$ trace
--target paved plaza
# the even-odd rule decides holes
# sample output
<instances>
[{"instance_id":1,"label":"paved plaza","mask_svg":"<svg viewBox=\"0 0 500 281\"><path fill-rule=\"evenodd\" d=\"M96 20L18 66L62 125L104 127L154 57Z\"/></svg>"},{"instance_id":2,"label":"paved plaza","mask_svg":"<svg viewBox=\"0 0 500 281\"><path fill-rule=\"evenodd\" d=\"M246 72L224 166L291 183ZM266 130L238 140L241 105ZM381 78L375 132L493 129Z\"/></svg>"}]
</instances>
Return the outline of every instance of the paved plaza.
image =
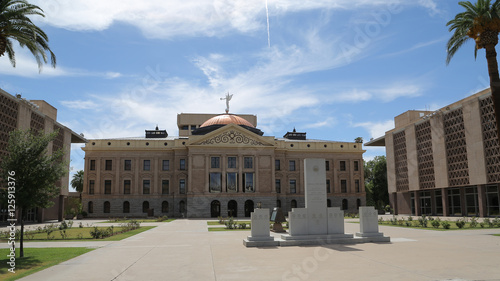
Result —
<instances>
[{"instance_id":1,"label":"paved plaza","mask_svg":"<svg viewBox=\"0 0 500 281\"><path fill-rule=\"evenodd\" d=\"M292 247L246 248L241 241L249 235L250 231L208 232L206 220L179 219L169 223L159 223L158 227L121 241L77 242L53 243L27 242L25 247L76 246L100 247L98 249L26 277L20 280L66 280L222 280L403 280L500 280L500 237L491 235L500 233L500 229L484 229L453 231L437 231L381 226L380 231L391 238L391 243L375 243ZM359 224L345 222L346 233L354 233L359 231Z\"/></svg>"}]
</instances>

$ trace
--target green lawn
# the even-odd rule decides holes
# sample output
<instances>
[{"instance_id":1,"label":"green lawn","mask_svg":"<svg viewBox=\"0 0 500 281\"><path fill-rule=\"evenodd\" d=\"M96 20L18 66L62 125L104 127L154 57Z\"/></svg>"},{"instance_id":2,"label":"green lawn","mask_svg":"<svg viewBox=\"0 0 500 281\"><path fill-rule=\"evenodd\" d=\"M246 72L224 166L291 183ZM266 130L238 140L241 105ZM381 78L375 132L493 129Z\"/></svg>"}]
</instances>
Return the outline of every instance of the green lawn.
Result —
<instances>
[{"instance_id":1,"label":"green lawn","mask_svg":"<svg viewBox=\"0 0 500 281\"><path fill-rule=\"evenodd\" d=\"M241 228L235 229L228 229L224 227L212 227L208 228L209 233L210 232L225 231L247 231L252 230L248 227L245 229L239 229Z\"/></svg>"},{"instance_id":2,"label":"green lawn","mask_svg":"<svg viewBox=\"0 0 500 281\"><path fill-rule=\"evenodd\" d=\"M396 225L391 224L389 221L385 221L381 223L379 221L379 225L396 227L409 228L417 229L432 230L442 231L453 230L461 230L482 229L487 229L490 227L486 226L482 228L478 225L474 228L470 228L470 223L466 223L464 227L460 229L456 225L454 221L449 221L450 225L450 229L444 229L441 224L438 228L434 228L429 221L428 226L429 227L423 228L425 227L415 226L416 225L409 226L396 224Z\"/></svg>"},{"instance_id":3,"label":"green lawn","mask_svg":"<svg viewBox=\"0 0 500 281\"><path fill-rule=\"evenodd\" d=\"M25 234L24 239L25 242L36 241L38 242L43 241L55 241L53 242L62 241L118 241L129 237L148 230L153 228L156 226L143 226L139 228L128 232L115 235L102 239L93 239L90 234L90 230L95 229L92 227L83 227L85 228L74 227L66 230L67 239L63 239L59 230L55 231L50 234L54 238L47 240L47 233L37 233L33 235L33 239L29 239ZM113 227L115 233L121 231L122 227ZM0 239L0 242L5 243L8 241L4 239ZM107 227L99 227L99 229L107 229Z\"/></svg>"},{"instance_id":4,"label":"green lawn","mask_svg":"<svg viewBox=\"0 0 500 281\"><path fill-rule=\"evenodd\" d=\"M500 236L500 234L494 234L494 236Z\"/></svg>"},{"instance_id":5,"label":"green lawn","mask_svg":"<svg viewBox=\"0 0 500 281\"><path fill-rule=\"evenodd\" d=\"M224 223L221 224L217 221L207 221L207 225L224 225ZM235 219L234 223L246 223L247 225L251 223L251 221L236 221Z\"/></svg>"},{"instance_id":6,"label":"green lawn","mask_svg":"<svg viewBox=\"0 0 500 281\"><path fill-rule=\"evenodd\" d=\"M7 270L11 267L6 263L10 261L6 256L10 253L9 249L0 249L0 273L0 280L6 281L15 280L60 263L93 250L92 248L87 248L80 247L76 248L24 248L24 258L19 258L19 249L16 249L15 273L10 272Z\"/></svg>"}]
</instances>

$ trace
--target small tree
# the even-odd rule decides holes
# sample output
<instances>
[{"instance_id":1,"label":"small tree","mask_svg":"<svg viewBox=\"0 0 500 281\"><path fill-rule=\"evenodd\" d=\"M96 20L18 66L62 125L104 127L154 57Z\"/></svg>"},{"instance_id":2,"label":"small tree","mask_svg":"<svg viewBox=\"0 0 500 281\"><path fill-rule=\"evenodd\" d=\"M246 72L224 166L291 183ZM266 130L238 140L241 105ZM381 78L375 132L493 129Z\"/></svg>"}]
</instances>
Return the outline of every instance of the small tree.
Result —
<instances>
[{"instance_id":1,"label":"small tree","mask_svg":"<svg viewBox=\"0 0 500 281\"><path fill-rule=\"evenodd\" d=\"M389 204L388 186L387 179L387 167L386 160L385 156L377 156L372 160L365 162L364 172L366 192L367 201L367 205L375 206L378 209L384 208L385 205Z\"/></svg>"},{"instance_id":2,"label":"small tree","mask_svg":"<svg viewBox=\"0 0 500 281\"><path fill-rule=\"evenodd\" d=\"M73 177L71 181L71 185L78 193L79 191L80 205L82 200L83 185L84 171L82 170L78 170L73 176Z\"/></svg>"},{"instance_id":3,"label":"small tree","mask_svg":"<svg viewBox=\"0 0 500 281\"><path fill-rule=\"evenodd\" d=\"M26 216L27 210L34 208L47 208L53 205L52 199L60 193L59 187L56 186L56 182L65 174L65 165L62 160L64 153L62 150L56 151L49 155L47 149L49 144L57 135L57 131L53 133L45 135L31 131L14 130L9 135L9 139L7 149L8 155L2 161L0 165L1 180L6 179L9 172L14 170L16 187L15 192L16 204L19 214L19 218L21 225L20 248L20 257L24 256L23 248L24 222ZM8 195L3 189L1 194L3 199Z\"/></svg>"},{"instance_id":4,"label":"small tree","mask_svg":"<svg viewBox=\"0 0 500 281\"><path fill-rule=\"evenodd\" d=\"M357 143L363 143L363 138L362 137L358 137L354 139L354 142Z\"/></svg>"}]
</instances>

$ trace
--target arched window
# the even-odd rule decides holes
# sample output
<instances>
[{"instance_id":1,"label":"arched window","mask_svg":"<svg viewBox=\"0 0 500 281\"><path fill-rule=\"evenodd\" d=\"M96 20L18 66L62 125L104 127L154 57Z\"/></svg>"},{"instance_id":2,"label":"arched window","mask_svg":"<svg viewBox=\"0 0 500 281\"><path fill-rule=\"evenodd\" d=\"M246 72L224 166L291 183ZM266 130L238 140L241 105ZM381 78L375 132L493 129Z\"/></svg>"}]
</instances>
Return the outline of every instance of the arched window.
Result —
<instances>
[{"instance_id":1,"label":"arched window","mask_svg":"<svg viewBox=\"0 0 500 281\"><path fill-rule=\"evenodd\" d=\"M342 202L342 210L347 210L348 208L348 201L347 199L343 199Z\"/></svg>"},{"instance_id":2,"label":"arched window","mask_svg":"<svg viewBox=\"0 0 500 281\"><path fill-rule=\"evenodd\" d=\"M123 213L130 213L130 203L128 201L124 201L126 202L123 202Z\"/></svg>"},{"instance_id":3,"label":"arched window","mask_svg":"<svg viewBox=\"0 0 500 281\"><path fill-rule=\"evenodd\" d=\"M213 218L219 217L221 213L220 212L220 202L217 200L215 200L211 202L211 217L215 217Z\"/></svg>"},{"instance_id":4,"label":"arched window","mask_svg":"<svg viewBox=\"0 0 500 281\"><path fill-rule=\"evenodd\" d=\"M291 200L291 208L297 208L297 201L295 200Z\"/></svg>"},{"instance_id":5,"label":"arched window","mask_svg":"<svg viewBox=\"0 0 500 281\"><path fill-rule=\"evenodd\" d=\"M144 201L142 205L142 209L143 213L147 213L149 208L149 203L148 201Z\"/></svg>"},{"instance_id":6,"label":"arched window","mask_svg":"<svg viewBox=\"0 0 500 281\"><path fill-rule=\"evenodd\" d=\"M356 201L357 205L357 208L358 210L361 205L361 199L357 199Z\"/></svg>"},{"instance_id":7,"label":"arched window","mask_svg":"<svg viewBox=\"0 0 500 281\"><path fill-rule=\"evenodd\" d=\"M332 207L331 204L331 200L329 199L327 199L327 207Z\"/></svg>"},{"instance_id":8,"label":"arched window","mask_svg":"<svg viewBox=\"0 0 500 281\"><path fill-rule=\"evenodd\" d=\"M94 202L90 201L88 203L88 213L93 213L93 203Z\"/></svg>"},{"instance_id":9,"label":"arched window","mask_svg":"<svg viewBox=\"0 0 500 281\"><path fill-rule=\"evenodd\" d=\"M110 203L109 201L105 201L104 204L103 212L106 213L110 213Z\"/></svg>"},{"instance_id":10,"label":"arched window","mask_svg":"<svg viewBox=\"0 0 500 281\"><path fill-rule=\"evenodd\" d=\"M167 201L163 201L162 204L162 213L168 213L169 211L169 205Z\"/></svg>"}]
</instances>

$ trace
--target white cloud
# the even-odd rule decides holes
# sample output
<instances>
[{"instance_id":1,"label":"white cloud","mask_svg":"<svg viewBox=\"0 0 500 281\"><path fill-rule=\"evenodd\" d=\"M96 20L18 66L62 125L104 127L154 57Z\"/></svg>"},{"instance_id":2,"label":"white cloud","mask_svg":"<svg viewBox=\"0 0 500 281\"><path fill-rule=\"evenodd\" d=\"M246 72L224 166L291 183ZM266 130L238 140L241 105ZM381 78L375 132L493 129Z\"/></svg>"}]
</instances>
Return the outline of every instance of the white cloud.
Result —
<instances>
[{"instance_id":1,"label":"white cloud","mask_svg":"<svg viewBox=\"0 0 500 281\"><path fill-rule=\"evenodd\" d=\"M61 101L61 103L62 105L72 109L94 109L100 107L94 102L89 100L85 101L80 100L76 100L74 101Z\"/></svg>"},{"instance_id":2,"label":"white cloud","mask_svg":"<svg viewBox=\"0 0 500 281\"><path fill-rule=\"evenodd\" d=\"M397 85L390 86L379 90L375 92L374 96L380 99L384 102L389 102L401 97L416 97L421 95L421 90L419 86L410 84L395 84Z\"/></svg>"},{"instance_id":3,"label":"white cloud","mask_svg":"<svg viewBox=\"0 0 500 281\"><path fill-rule=\"evenodd\" d=\"M385 132L395 128L394 127L394 121L392 120L385 120L387 121L375 122L368 122L358 123L354 124L354 127L360 127L364 128L370 133L370 137L375 138L377 138L385 135Z\"/></svg>"},{"instance_id":4,"label":"white cloud","mask_svg":"<svg viewBox=\"0 0 500 281\"><path fill-rule=\"evenodd\" d=\"M46 16L42 21L48 24L66 29L82 31L89 30L105 30L115 22L123 22L139 28L147 38L171 38L175 36L223 36L229 32L249 33L259 30L266 33L266 14L264 1L232 0L216 0L212 1L200 0L150 0L141 2L130 0L74 0L70 1L50 0L33 0L32 3L40 6L45 12ZM386 9L399 9L404 6L415 5L420 5L436 11L438 9L432 0L421 1L417 3L395 0L320 0L314 1L292 0L269 0L268 4L270 16L279 16L286 13L326 9L341 9L345 10L364 9L370 10L375 8Z\"/></svg>"},{"instance_id":5,"label":"white cloud","mask_svg":"<svg viewBox=\"0 0 500 281\"><path fill-rule=\"evenodd\" d=\"M443 12L437 7L437 2L436 4L435 0L418 0L418 3L429 10L431 15L439 14Z\"/></svg>"},{"instance_id":6,"label":"white cloud","mask_svg":"<svg viewBox=\"0 0 500 281\"><path fill-rule=\"evenodd\" d=\"M25 48L21 48L18 44L14 44L16 65L14 68L6 56L0 57L0 74L17 76L35 78L59 77L66 76L90 76L101 77L111 79L122 77L122 74L117 72L108 72L104 73L100 72L94 72L86 70L66 67L58 63L54 69L50 64L44 64L40 72L36 61L32 54Z\"/></svg>"}]
</instances>

